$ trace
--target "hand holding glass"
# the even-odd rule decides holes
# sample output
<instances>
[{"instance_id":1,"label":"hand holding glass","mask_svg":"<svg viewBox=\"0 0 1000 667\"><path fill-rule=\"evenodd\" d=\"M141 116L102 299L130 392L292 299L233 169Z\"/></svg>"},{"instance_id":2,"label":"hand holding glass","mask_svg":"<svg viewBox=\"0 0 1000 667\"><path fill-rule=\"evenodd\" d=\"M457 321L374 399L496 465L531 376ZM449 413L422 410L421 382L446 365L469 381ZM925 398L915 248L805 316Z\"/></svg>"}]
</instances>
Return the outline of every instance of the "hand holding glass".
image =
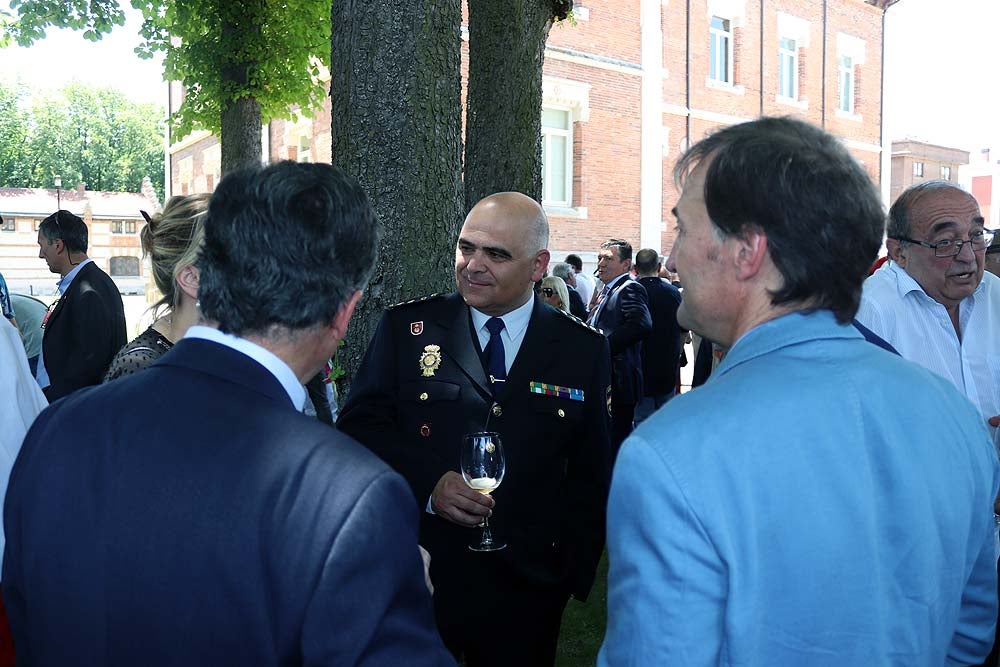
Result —
<instances>
[{"instance_id":1,"label":"hand holding glass","mask_svg":"<svg viewBox=\"0 0 1000 667\"><path fill-rule=\"evenodd\" d=\"M498 488L503 478L505 470L504 452L499 434L494 432L478 432L464 436L461 452L461 470L463 478L470 488L484 494L488 494ZM482 524L483 532L480 540L477 544L469 545L469 549L475 551L495 551L505 548L506 544L494 542L488 523L488 516Z\"/></svg>"}]
</instances>

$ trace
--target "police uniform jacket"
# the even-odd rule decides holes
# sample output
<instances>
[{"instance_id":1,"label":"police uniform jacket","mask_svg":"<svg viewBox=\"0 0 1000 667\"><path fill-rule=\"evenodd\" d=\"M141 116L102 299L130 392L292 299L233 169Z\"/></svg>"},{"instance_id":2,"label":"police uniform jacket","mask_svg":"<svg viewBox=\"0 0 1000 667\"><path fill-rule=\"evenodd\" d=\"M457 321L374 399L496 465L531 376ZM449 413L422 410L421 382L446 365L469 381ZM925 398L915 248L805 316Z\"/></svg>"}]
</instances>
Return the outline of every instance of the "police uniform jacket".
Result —
<instances>
[{"instance_id":1,"label":"police uniform jacket","mask_svg":"<svg viewBox=\"0 0 1000 667\"><path fill-rule=\"evenodd\" d=\"M399 305L386 312L370 345L338 422L338 427L372 449L408 480L422 514L421 543L435 557L463 557L477 533L425 511L433 488L446 471L460 472L460 447L464 434L486 430L500 432L506 456L506 474L500 487L491 494L496 501L490 523L494 538L509 544L500 554L517 574L539 585L563 587L578 599L586 599L603 546L605 505L610 473L609 414L609 354L607 340L588 325L535 299L529 324L504 386L494 399L466 305L458 293Z\"/></svg>"}]
</instances>

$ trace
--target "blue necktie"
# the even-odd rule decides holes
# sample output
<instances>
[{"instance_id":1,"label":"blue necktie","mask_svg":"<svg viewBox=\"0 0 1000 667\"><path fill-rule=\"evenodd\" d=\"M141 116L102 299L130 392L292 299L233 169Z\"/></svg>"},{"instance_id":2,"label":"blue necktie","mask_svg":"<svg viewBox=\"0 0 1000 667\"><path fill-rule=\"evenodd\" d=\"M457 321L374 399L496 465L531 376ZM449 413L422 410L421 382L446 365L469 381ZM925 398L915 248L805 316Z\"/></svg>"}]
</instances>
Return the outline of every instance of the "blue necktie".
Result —
<instances>
[{"instance_id":1,"label":"blue necktie","mask_svg":"<svg viewBox=\"0 0 1000 667\"><path fill-rule=\"evenodd\" d=\"M502 319L497 317L492 317L486 323L486 327L490 334L490 339L484 351L487 363L487 368L493 388L493 393L496 394L499 388L495 383L505 382L506 374L505 353L501 333L504 328L504 323Z\"/></svg>"}]
</instances>

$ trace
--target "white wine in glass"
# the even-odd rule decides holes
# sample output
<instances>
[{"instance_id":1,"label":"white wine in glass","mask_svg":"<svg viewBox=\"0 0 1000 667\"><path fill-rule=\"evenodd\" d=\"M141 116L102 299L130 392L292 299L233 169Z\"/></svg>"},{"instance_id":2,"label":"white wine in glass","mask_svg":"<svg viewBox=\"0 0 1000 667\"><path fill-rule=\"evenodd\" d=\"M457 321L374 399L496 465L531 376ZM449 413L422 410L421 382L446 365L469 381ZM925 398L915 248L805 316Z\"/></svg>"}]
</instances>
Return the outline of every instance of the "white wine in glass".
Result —
<instances>
[{"instance_id":1,"label":"white wine in glass","mask_svg":"<svg viewBox=\"0 0 1000 667\"><path fill-rule=\"evenodd\" d=\"M479 432L463 436L460 465L463 478L469 487L483 494L488 494L498 488L503 478L505 470L505 461L503 449L499 434L494 432ZM507 544L494 542L486 517L482 525L482 534L479 542L468 547L471 551L495 551L505 548Z\"/></svg>"}]
</instances>

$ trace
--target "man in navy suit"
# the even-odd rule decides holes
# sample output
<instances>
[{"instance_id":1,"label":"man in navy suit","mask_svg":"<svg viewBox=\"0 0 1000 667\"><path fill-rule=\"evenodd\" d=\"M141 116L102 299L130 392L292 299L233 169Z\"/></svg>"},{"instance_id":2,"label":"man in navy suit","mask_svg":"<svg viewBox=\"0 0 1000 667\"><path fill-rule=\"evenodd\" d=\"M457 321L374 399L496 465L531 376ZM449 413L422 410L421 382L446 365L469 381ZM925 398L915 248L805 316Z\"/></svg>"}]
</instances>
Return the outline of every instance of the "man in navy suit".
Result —
<instances>
[{"instance_id":1,"label":"man in navy suit","mask_svg":"<svg viewBox=\"0 0 1000 667\"><path fill-rule=\"evenodd\" d=\"M380 226L359 184L331 165L285 163L232 173L221 181L210 202L199 269L201 322L155 365L131 377L77 392L40 415L27 436L11 476L3 514L7 538L2 577L3 593L20 663L37 665L453 665L436 631L417 544L417 518L405 480L348 437L302 413L306 383L336 350L375 262Z\"/></svg>"},{"instance_id":2,"label":"man in navy suit","mask_svg":"<svg viewBox=\"0 0 1000 667\"><path fill-rule=\"evenodd\" d=\"M678 324L676 314L681 302L681 293L670 282L659 276L661 264L658 252L650 247L636 252L635 265L638 281L647 292L649 309L654 329L642 346L642 361L644 393L636 408L635 421L639 423L661 407L674 395L677 383L683 331Z\"/></svg>"},{"instance_id":3,"label":"man in navy suit","mask_svg":"<svg viewBox=\"0 0 1000 667\"><path fill-rule=\"evenodd\" d=\"M589 315L588 323L601 330L608 339L612 361L612 385L610 404L612 417L611 436L613 449L616 453L623 440L632 432L635 406L643 396L642 342L653 330L646 289L630 275L632 260L632 245L625 240L611 239L601 245L598 255L598 276L604 284Z\"/></svg>"},{"instance_id":4,"label":"man in navy suit","mask_svg":"<svg viewBox=\"0 0 1000 667\"><path fill-rule=\"evenodd\" d=\"M43 320L44 335L36 372L38 381L50 403L83 387L100 384L111 360L127 340L123 303L117 287L111 278L87 257L88 229L84 221L68 211L60 210L41 221L38 232L39 258L44 259L50 271L61 276L58 288L61 296Z\"/></svg>"}]
</instances>

